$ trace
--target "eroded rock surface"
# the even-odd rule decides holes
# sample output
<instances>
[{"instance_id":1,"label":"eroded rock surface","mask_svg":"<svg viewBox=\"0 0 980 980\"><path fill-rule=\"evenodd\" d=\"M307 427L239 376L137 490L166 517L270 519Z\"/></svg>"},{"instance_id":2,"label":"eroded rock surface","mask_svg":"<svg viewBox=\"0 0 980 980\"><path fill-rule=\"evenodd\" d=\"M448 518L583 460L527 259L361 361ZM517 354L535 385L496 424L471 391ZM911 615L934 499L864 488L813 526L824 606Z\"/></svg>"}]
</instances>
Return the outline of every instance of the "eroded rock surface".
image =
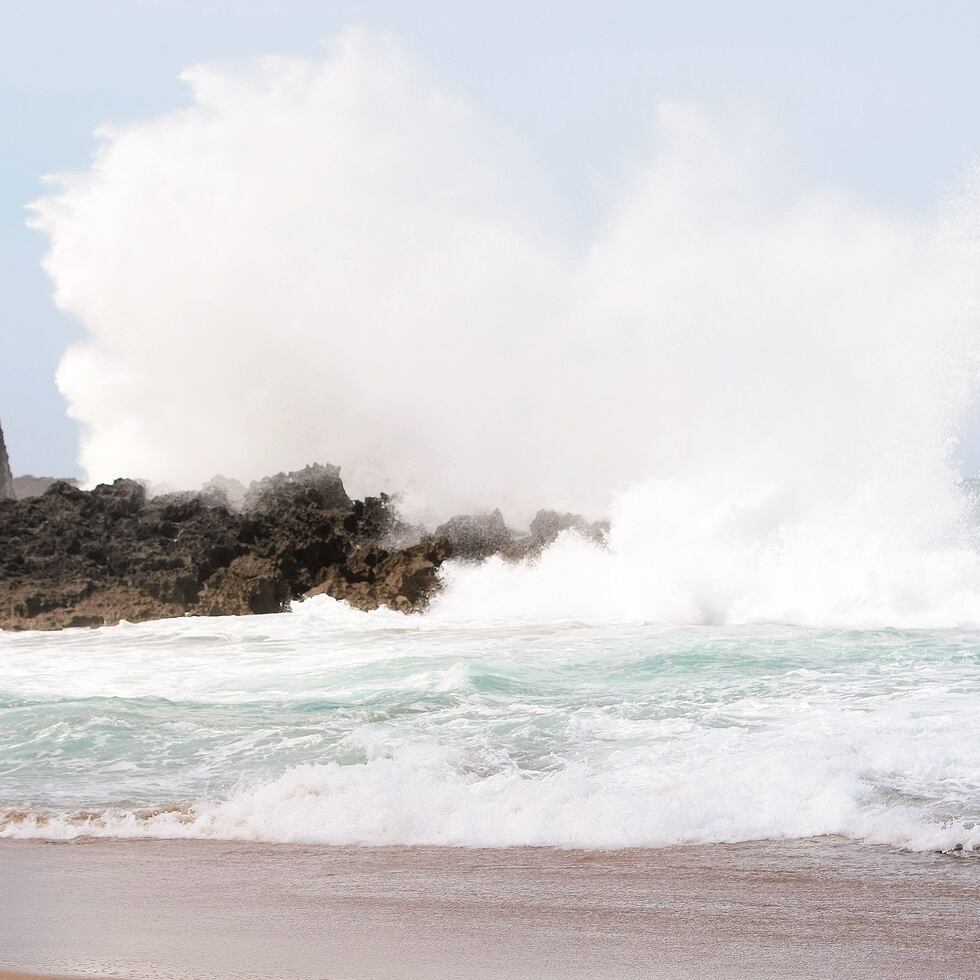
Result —
<instances>
[{"instance_id":1,"label":"eroded rock surface","mask_svg":"<svg viewBox=\"0 0 980 980\"><path fill-rule=\"evenodd\" d=\"M508 528L499 509L490 513L473 515L462 515L454 517L437 528L435 533L437 537L447 540L452 547L455 556L462 559L475 560L484 559L499 552L514 540L516 534Z\"/></svg>"},{"instance_id":2,"label":"eroded rock surface","mask_svg":"<svg viewBox=\"0 0 980 980\"><path fill-rule=\"evenodd\" d=\"M513 560L520 560L536 557L562 534L570 531L599 546L605 546L609 530L609 523L605 521L589 522L580 515L572 513L561 513L551 510L539 510L531 522L528 535L514 538L499 551L503 557Z\"/></svg>"},{"instance_id":3,"label":"eroded rock surface","mask_svg":"<svg viewBox=\"0 0 980 980\"><path fill-rule=\"evenodd\" d=\"M316 466L257 482L248 489L242 509L231 507L223 486L210 485L204 492L168 494L149 498L142 484L124 479L86 492L65 482L54 483L41 497L0 501L0 629L47 629L193 615L230 615L277 612L315 587L367 609L383 604L410 611L423 607L435 585L435 570L447 552L432 551L433 562L414 549L404 553L384 546L397 521L386 496L351 502L335 467Z\"/></svg>"},{"instance_id":4,"label":"eroded rock surface","mask_svg":"<svg viewBox=\"0 0 980 980\"><path fill-rule=\"evenodd\" d=\"M603 529L576 516L541 511L524 537L508 528L500 513L453 518L432 534L401 524L387 495L351 501L336 467L317 465L254 482L247 490L226 480L213 480L201 493L172 493L149 497L142 483L123 479L85 491L67 482L55 482L39 497L0 500L0 629L53 629L193 615L242 615L280 612L294 599L327 594L363 610L386 606L408 613L423 610L439 587L439 569L447 559L478 561L497 554L512 560L531 559L561 532L569 528L599 541Z\"/></svg>"}]
</instances>

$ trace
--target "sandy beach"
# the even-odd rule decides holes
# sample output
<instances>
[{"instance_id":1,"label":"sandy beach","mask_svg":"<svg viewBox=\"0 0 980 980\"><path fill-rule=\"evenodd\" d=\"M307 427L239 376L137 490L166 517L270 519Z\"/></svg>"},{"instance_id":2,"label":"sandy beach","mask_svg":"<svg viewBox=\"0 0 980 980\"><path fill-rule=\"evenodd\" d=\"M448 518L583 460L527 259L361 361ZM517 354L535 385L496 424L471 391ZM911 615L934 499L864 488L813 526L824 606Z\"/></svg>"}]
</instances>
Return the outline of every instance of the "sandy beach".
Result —
<instances>
[{"instance_id":1,"label":"sandy beach","mask_svg":"<svg viewBox=\"0 0 980 980\"><path fill-rule=\"evenodd\" d=\"M3 914L0 920L0 968L46 975L145 978L360 978L847 977L980 977L980 861L974 857L908 853L837 840L820 840L607 852L542 849L351 848L171 841L4 842L0 848Z\"/></svg>"}]
</instances>

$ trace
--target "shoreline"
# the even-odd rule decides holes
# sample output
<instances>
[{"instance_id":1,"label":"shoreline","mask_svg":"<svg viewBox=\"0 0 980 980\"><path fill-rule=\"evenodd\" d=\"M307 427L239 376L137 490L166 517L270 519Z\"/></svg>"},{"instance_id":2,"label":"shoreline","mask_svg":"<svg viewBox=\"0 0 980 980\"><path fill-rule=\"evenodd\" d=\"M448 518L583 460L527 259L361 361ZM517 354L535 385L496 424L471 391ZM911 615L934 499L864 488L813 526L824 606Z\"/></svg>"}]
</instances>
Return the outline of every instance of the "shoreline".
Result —
<instances>
[{"instance_id":1,"label":"shoreline","mask_svg":"<svg viewBox=\"0 0 980 980\"><path fill-rule=\"evenodd\" d=\"M49 974L27 973L16 971L8 971L0 970L0 980L82 980L82 978L73 977L57 976Z\"/></svg>"},{"instance_id":2,"label":"shoreline","mask_svg":"<svg viewBox=\"0 0 980 980\"><path fill-rule=\"evenodd\" d=\"M442 978L731 977L977 977L976 950L980 944L980 861L971 856L911 853L837 838L614 851L572 851L538 848L340 847L195 841L0 841L0 878L4 883L0 921L0 976L175 978L198 980L230 976L245 978Z\"/></svg>"}]
</instances>

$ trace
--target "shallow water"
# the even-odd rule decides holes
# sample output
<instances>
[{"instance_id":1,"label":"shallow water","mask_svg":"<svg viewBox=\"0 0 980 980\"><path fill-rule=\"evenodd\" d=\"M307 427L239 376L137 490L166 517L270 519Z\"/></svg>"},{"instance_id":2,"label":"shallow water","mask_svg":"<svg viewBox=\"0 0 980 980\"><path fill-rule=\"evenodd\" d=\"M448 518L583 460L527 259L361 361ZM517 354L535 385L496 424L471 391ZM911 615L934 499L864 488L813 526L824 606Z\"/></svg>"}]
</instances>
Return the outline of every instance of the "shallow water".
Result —
<instances>
[{"instance_id":1,"label":"shallow water","mask_svg":"<svg viewBox=\"0 0 980 980\"><path fill-rule=\"evenodd\" d=\"M836 834L917 849L980 847L980 630L817 630L792 627L707 627L461 624L391 613L359 614L326 598L301 605L293 615L172 621L52 634L0 634L0 836L61 838L83 835L183 837L336 843L417 843L479 846L548 845L611 848Z\"/></svg>"}]
</instances>

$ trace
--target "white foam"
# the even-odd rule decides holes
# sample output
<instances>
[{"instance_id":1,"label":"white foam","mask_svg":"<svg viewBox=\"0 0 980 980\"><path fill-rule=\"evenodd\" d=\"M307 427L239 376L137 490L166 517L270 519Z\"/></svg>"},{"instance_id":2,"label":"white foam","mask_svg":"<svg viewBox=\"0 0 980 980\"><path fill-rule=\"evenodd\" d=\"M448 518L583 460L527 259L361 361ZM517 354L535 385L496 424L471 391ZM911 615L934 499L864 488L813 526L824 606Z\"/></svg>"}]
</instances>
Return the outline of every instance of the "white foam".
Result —
<instances>
[{"instance_id":1,"label":"white foam","mask_svg":"<svg viewBox=\"0 0 980 980\"><path fill-rule=\"evenodd\" d=\"M689 481L652 481L637 486L618 500L608 548L567 533L538 559L514 565L495 559L481 565L449 564L443 572L444 593L437 598L431 616L436 622L547 621L680 623L714 625L788 623L810 626L937 628L980 624L980 567L975 528L967 521L965 501L951 485L913 504L897 476L895 486L872 493L855 486L847 499L814 497L791 505L774 488L747 498L735 490Z\"/></svg>"},{"instance_id":2,"label":"white foam","mask_svg":"<svg viewBox=\"0 0 980 980\"><path fill-rule=\"evenodd\" d=\"M223 800L198 802L192 808L150 814L114 809L82 817L57 813L1 822L0 837L66 839L88 836L107 837L191 838L329 844L421 844L492 847L536 845L589 848L653 847L679 844L840 835L919 850L980 849L980 826L960 820L930 818L912 806L887 806L872 801L869 789L853 773L814 757L763 757L746 766L720 757L685 774L646 769L608 774L573 765L556 774L533 777L506 771L489 776L460 772L451 764L405 752L403 758L375 760L360 766L297 766L273 781L246 788Z\"/></svg>"},{"instance_id":3,"label":"white foam","mask_svg":"<svg viewBox=\"0 0 980 980\"><path fill-rule=\"evenodd\" d=\"M796 628L459 625L420 618L414 628L399 627L400 618L359 615L331 600L311 603L297 616L155 623L104 631L0 636L0 674L10 711L0 735L6 807L28 811L0 819L0 834L11 837L145 836L337 843L622 847L838 834L919 849L980 847L978 758L976 634L971 632L815 632ZM105 800L143 800L140 807Z\"/></svg>"},{"instance_id":4,"label":"white foam","mask_svg":"<svg viewBox=\"0 0 980 980\"><path fill-rule=\"evenodd\" d=\"M641 480L658 480L651 503L684 502L673 523L690 520L692 500L717 512L742 508L746 519L792 524L811 513L812 502L861 492L920 504L945 482L949 451L973 388L977 360L975 191L944 215L914 223L821 188L774 181L756 119L719 126L694 106L651 105L659 136L646 161L610 179L601 219L584 240L568 241L545 201L547 180L518 143L389 40L355 30L338 38L322 61L280 57L238 67L203 65L186 73L190 103L179 112L104 131L90 172L63 177L35 209L36 222L50 237L49 268L60 304L82 322L86 337L63 360L58 381L83 429L82 460L92 480L132 473L161 483L197 485L217 470L246 479L320 459L341 464L355 491L377 491L382 481L435 510L502 505L519 517L538 505L605 510L612 495Z\"/></svg>"}]
</instances>

